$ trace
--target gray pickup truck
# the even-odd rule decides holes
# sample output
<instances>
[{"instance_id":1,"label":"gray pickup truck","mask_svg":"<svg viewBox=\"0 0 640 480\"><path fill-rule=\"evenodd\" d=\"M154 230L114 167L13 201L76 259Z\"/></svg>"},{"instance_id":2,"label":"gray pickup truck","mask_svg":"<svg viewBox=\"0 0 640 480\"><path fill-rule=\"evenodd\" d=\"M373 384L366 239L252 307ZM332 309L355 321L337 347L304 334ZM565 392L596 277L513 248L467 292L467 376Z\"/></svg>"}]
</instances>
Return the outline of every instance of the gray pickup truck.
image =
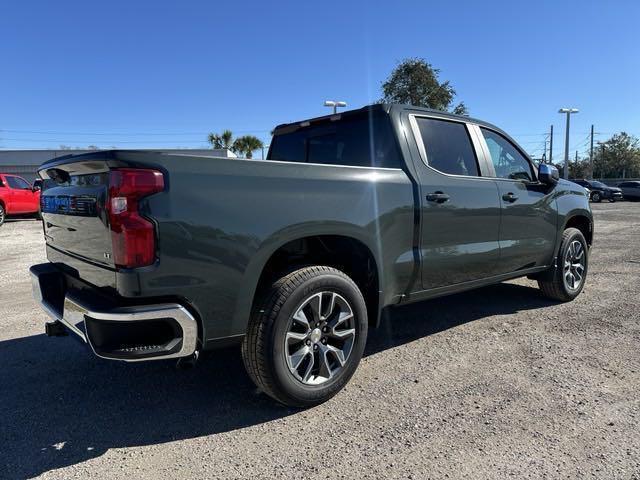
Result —
<instances>
[{"instance_id":1,"label":"gray pickup truck","mask_svg":"<svg viewBox=\"0 0 640 480\"><path fill-rule=\"evenodd\" d=\"M56 183L41 194L41 207L48 262L31 268L35 297L53 320L45 324L48 335L57 336L72 332L102 358L129 361L178 358L185 364L193 363L201 351L240 342L246 369L259 388L283 404L302 407L321 403L337 393L349 380L363 355L368 329L377 327L383 308L420 301L524 276L537 280L543 294L559 301L572 301L584 287L594 224L584 188L558 178L557 169L545 164L536 167L520 147L503 131L482 121L409 106L379 105L275 127L267 160L228 159L134 151L103 151L54 159L40 166L39 175Z\"/></svg>"}]
</instances>

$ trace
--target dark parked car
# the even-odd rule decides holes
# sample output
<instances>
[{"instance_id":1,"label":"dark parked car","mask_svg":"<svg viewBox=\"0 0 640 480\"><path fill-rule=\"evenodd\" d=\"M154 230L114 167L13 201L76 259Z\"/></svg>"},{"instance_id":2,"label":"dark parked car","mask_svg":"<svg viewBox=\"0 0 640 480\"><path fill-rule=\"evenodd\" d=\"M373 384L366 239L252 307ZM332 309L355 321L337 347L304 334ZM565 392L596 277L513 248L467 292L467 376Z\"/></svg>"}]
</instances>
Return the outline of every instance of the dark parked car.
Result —
<instances>
[{"instance_id":1,"label":"dark parked car","mask_svg":"<svg viewBox=\"0 0 640 480\"><path fill-rule=\"evenodd\" d=\"M620 188L625 199L630 200L640 200L640 181L627 181L618 184L619 189Z\"/></svg>"},{"instance_id":2,"label":"dark parked car","mask_svg":"<svg viewBox=\"0 0 640 480\"><path fill-rule=\"evenodd\" d=\"M39 178L33 181L33 189L37 190L44 191L49 188L56 185L55 181L51 179L41 179Z\"/></svg>"},{"instance_id":3,"label":"dark parked car","mask_svg":"<svg viewBox=\"0 0 640 480\"><path fill-rule=\"evenodd\" d=\"M593 180L577 179L572 181L577 184L589 189L591 192L591 200L597 203L607 199L609 202L613 202L624 199L621 189L616 187L611 187L601 182Z\"/></svg>"},{"instance_id":4,"label":"dark parked car","mask_svg":"<svg viewBox=\"0 0 640 480\"><path fill-rule=\"evenodd\" d=\"M133 151L103 151L51 160L40 167L39 174L57 181L41 195L48 262L31 267L35 296L54 321L46 325L49 336L72 331L101 358L129 361L177 358L193 363L201 351L239 342L248 374L262 390L287 406L308 406L323 402L338 392L354 373L363 354L368 329L378 327L382 309L459 292L524 276L537 280L544 296L560 301L571 301L579 295L585 282L593 233L593 217L584 188L558 178L558 171L545 163L538 168L506 133L486 122L426 109L395 105L378 105L358 110L277 126L266 161L204 157Z\"/></svg>"}]
</instances>

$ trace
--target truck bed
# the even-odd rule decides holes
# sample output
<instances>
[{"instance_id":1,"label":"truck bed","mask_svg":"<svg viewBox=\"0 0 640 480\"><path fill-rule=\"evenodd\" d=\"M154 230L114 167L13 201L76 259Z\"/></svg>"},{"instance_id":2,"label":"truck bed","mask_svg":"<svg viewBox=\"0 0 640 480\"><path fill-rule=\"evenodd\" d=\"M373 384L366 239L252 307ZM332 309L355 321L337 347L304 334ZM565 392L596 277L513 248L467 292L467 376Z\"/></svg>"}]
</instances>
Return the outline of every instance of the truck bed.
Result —
<instances>
[{"instance_id":1,"label":"truck bed","mask_svg":"<svg viewBox=\"0 0 640 480\"><path fill-rule=\"evenodd\" d=\"M46 179L50 173L69 174L70 181L46 190L42 199L47 258L67 274L81 279L109 294L128 299L149 298L174 299L191 307L199 319L205 344L244 334L254 292L262 270L272 253L304 232L308 235L346 236L356 239L380 255L381 263L377 267L386 285L381 304L395 303L407 287L413 273L414 201L411 182L403 170L207 157L133 151L107 151L74 156L43 164L39 173ZM163 191L143 199L140 206L144 216L154 222L157 238L157 259L153 265L137 269L116 268L113 261L105 208L109 170L128 167L157 169L164 172L165 186Z\"/></svg>"}]
</instances>

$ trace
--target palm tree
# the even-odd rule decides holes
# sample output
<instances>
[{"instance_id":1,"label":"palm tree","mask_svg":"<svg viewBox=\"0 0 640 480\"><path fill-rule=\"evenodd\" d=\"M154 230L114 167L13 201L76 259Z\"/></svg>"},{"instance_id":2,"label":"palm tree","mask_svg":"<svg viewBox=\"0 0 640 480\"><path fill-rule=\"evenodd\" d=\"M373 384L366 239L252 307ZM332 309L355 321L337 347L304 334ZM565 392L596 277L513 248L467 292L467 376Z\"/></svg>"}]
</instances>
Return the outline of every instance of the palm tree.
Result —
<instances>
[{"instance_id":1,"label":"palm tree","mask_svg":"<svg viewBox=\"0 0 640 480\"><path fill-rule=\"evenodd\" d=\"M233 142L232 149L235 152L242 154L244 154L246 158L251 159L253 155L253 151L263 148L264 146L263 142L257 137L252 135L245 135L238 138Z\"/></svg>"},{"instance_id":2,"label":"palm tree","mask_svg":"<svg viewBox=\"0 0 640 480\"><path fill-rule=\"evenodd\" d=\"M208 136L208 141L214 149L226 149L233 150L233 133L229 130L225 130L220 134L211 132Z\"/></svg>"}]
</instances>

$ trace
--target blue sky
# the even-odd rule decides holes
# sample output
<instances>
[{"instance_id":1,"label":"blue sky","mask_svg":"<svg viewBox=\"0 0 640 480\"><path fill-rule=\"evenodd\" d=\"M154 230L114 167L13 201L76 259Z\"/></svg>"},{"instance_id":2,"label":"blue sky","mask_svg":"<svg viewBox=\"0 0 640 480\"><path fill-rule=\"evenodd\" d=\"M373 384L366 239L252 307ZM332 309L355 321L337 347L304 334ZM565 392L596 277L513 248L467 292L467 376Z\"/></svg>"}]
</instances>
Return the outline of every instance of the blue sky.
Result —
<instances>
[{"instance_id":1,"label":"blue sky","mask_svg":"<svg viewBox=\"0 0 640 480\"><path fill-rule=\"evenodd\" d=\"M581 109L572 119L571 150L585 151L590 124L595 124L600 140L621 129L640 136L640 1L478 1L313 2L111 1L105 2L76 1L41 2L3 1L0 10L0 148L39 148L95 144L101 147L206 147L206 132L230 128L237 134L252 133L268 142L270 129L276 124L328 113L322 102L328 98L348 101L350 107L359 107L380 98L380 84L401 58L422 57L441 70L441 78L450 80L472 115L494 123L513 134L529 152L540 153L549 124L555 124L554 158L560 158L564 143L564 118L557 113L558 107L569 106Z\"/></svg>"}]
</instances>

